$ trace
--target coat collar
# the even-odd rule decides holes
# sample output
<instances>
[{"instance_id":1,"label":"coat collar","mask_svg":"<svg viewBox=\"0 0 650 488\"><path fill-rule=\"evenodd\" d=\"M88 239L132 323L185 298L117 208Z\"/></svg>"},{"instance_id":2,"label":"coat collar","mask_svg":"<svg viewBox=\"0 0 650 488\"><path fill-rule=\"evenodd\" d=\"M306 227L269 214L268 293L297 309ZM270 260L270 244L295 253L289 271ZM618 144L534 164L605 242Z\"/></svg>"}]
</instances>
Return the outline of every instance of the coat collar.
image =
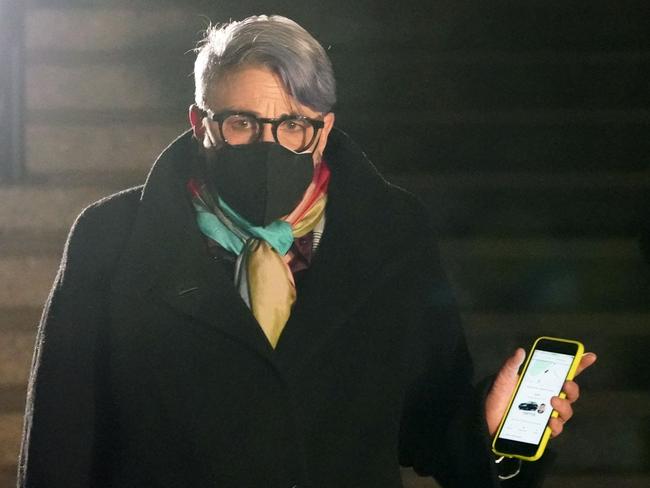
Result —
<instances>
[{"instance_id":1,"label":"coat collar","mask_svg":"<svg viewBox=\"0 0 650 488\"><path fill-rule=\"evenodd\" d=\"M206 252L205 242L195 222L194 212L184 184L191 174L196 148L190 131L182 135L163 152L152 168L145 184L131 235L112 284L114 294L126 290L165 302L181 313L194 319L197 325L225 334L243 343L279 368L295 366L295 360L304 360L325 344L373 289L368 283L377 283L376 278L386 275L399 252L399 243L380 234L385 227L378 224L385 205L388 185L357 146L343 133L335 129L331 134L324 157L331 169L325 232L293 311L276 347L272 349L261 329L235 289L232 276Z\"/></svg>"}]
</instances>

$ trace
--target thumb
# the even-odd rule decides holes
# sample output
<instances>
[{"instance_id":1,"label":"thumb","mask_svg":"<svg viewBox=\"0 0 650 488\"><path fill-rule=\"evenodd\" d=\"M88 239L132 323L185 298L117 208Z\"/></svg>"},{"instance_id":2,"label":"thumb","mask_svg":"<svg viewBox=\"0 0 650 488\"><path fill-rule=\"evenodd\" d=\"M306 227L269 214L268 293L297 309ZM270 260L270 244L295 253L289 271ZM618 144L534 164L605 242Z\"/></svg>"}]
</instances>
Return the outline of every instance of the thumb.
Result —
<instances>
[{"instance_id":1,"label":"thumb","mask_svg":"<svg viewBox=\"0 0 650 488\"><path fill-rule=\"evenodd\" d=\"M522 348L517 348L513 355L506 360L500 370L495 380L495 385L498 383L503 383L510 384L518 379L518 371L525 358L526 354L525 350Z\"/></svg>"},{"instance_id":2,"label":"thumb","mask_svg":"<svg viewBox=\"0 0 650 488\"><path fill-rule=\"evenodd\" d=\"M525 358L526 354L524 349L518 348L504 363L497 375L490 391L486 399L485 407L486 419L491 436L495 432L504 414L513 391L516 385L518 378L518 371Z\"/></svg>"}]
</instances>

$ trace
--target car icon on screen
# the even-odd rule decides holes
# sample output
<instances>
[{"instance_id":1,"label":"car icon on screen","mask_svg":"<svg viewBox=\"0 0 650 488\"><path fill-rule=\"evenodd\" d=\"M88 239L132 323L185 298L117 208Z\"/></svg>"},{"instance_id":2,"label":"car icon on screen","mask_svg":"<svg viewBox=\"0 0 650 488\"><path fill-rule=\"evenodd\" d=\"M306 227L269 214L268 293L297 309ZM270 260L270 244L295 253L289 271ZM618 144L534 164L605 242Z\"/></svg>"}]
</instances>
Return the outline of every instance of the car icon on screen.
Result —
<instances>
[{"instance_id":1,"label":"car icon on screen","mask_svg":"<svg viewBox=\"0 0 650 488\"><path fill-rule=\"evenodd\" d=\"M539 409L538 408L538 404L534 402L525 402L520 404L519 404L518 408L521 410L530 411Z\"/></svg>"}]
</instances>

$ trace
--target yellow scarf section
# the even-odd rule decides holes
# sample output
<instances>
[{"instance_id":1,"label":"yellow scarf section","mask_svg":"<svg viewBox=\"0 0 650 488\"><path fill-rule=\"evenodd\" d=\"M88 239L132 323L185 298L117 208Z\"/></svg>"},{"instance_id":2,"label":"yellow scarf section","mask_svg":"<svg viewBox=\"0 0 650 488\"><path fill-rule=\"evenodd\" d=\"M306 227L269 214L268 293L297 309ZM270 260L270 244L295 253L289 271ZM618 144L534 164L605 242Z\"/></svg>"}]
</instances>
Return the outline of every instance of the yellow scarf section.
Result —
<instances>
[{"instance_id":1,"label":"yellow scarf section","mask_svg":"<svg viewBox=\"0 0 650 488\"><path fill-rule=\"evenodd\" d=\"M280 336L289 318L292 307L296 300L296 292L294 279L288 264L289 257L283 257L264 240L252 239L247 243L245 253L247 276L251 310L273 348L277 345ZM302 237L314 229L323 216L328 196L324 193L292 228L294 238Z\"/></svg>"}]
</instances>

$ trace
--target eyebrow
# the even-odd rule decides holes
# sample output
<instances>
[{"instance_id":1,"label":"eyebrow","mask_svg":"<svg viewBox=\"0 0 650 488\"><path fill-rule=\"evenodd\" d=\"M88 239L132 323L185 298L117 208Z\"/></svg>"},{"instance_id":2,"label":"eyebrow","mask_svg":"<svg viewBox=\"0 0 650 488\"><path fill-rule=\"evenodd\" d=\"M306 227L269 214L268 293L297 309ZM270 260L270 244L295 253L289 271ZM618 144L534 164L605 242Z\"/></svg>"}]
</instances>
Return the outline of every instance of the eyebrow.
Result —
<instances>
[{"instance_id":1,"label":"eyebrow","mask_svg":"<svg viewBox=\"0 0 650 488\"><path fill-rule=\"evenodd\" d=\"M244 113L250 114L254 115L259 118L263 118L260 112L253 110L243 110L236 107L231 106L227 106L215 113L225 112ZM295 111L291 112L287 113L286 112L279 115L274 118L280 118L285 116L289 116L310 117Z\"/></svg>"}]
</instances>

